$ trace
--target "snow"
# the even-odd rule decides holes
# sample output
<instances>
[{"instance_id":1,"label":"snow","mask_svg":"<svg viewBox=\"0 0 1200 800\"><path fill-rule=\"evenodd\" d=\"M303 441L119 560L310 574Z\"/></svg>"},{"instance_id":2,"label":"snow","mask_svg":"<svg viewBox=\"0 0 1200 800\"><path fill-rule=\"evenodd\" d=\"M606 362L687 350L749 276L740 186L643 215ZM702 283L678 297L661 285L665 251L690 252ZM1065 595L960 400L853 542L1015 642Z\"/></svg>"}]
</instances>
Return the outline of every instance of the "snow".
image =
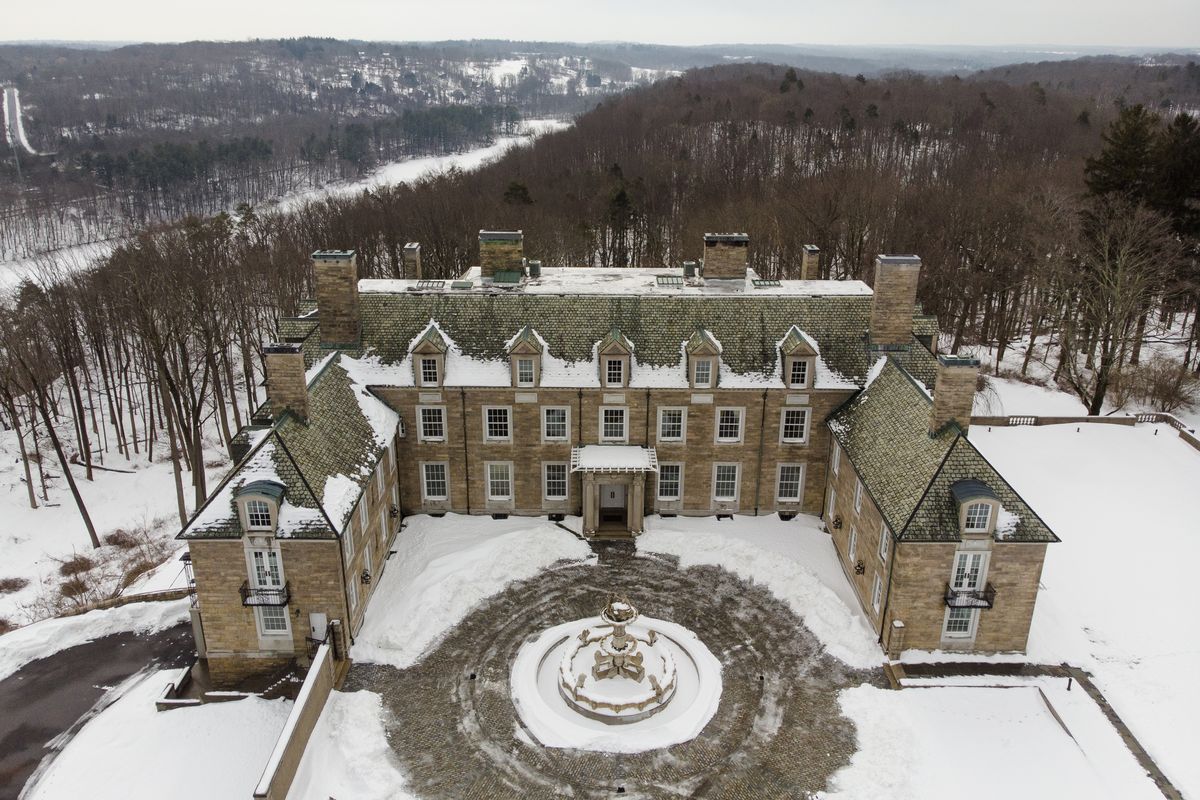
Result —
<instances>
[{"instance_id":1,"label":"snow","mask_svg":"<svg viewBox=\"0 0 1200 800\"><path fill-rule=\"evenodd\" d=\"M397 413L367 389L371 377L374 373L369 363L361 372L358 360L344 355L339 363L346 371L354 387L354 394L363 415L372 430L376 446L385 447L389 445L399 423L399 417Z\"/></svg>"},{"instance_id":2,"label":"snow","mask_svg":"<svg viewBox=\"0 0 1200 800\"><path fill-rule=\"evenodd\" d=\"M388 664L402 669L417 663L433 644L486 598L502 590L509 582L527 579L561 560L580 561L593 556L588 545L552 523L536 518L513 517L497 521L489 517L448 514L443 518L412 516L394 545L397 550L373 595L351 654L356 661Z\"/></svg>"},{"instance_id":3,"label":"snow","mask_svg":"<svg viewBox=\"0 0 1200 800\"><path fill-rule=\"evenodd\" d=\"M864 388L869 387L878 377L882 372L887 362L887 356L880 356L872 365L868 371L865 381Z\"/></svg>"},{"instance_id":4,"label":"snow","mask_svg":"<svg viewBox=\"0 0 1200 800\"><path fill-rule=\"evenodd\" d=\"M640 472L656 471L656 465L650 449L638 446L604 445L586 445L573 450L572 471L592 472L599 471Z\"/></svg>"},{"instance_id":5,"label":"snow","mask_svg":"<svg viewBox=\"0 0 1200 800\"><path fill-rule=\"evenodd\" d=\"M822 797L855 799L873 797L958 800L968 786L971 798L1003 800L1014 797L1080 797L1134 800L1162 797L1100 711L1078 686L1068 693L1065 680L1033 679L1005 687L964 685L951 687L907 688L897 692L864 685L843 691L838 698L842 710L856 725L859 748L848 765L832 777L832 791ZM1063 726L1052 715L1049 705L1061 716Z\"/></svg>"},{"instance_id":6,"label":"snow","mask_svg":"<svg viewBox=\"0 0 1200 800\"><path fill-rule=\"evenodd\" d=\"M712 517L690 518L646 517L647 532L637 539L638 550L679 556L681 569L700 564L717 565L745 579L760 584L789 605L832 656L855 668L878 667L884 658L875 633L863 615L840 566L830 537L821 528L819 519L804 514L786 522L773 515L760 517L737 517L732 521L719 521Z\"/></svg>"},{"instance_id":7,"label":"snow","mask_svg":"<svg viewBox=\"0 0 1200 800\"><path fill-rule=\"evenodd\" d=\"M94 610L81 615L53 618L25 626L0 636L0 680L7 678L28 663L99 638L121 632L154 633L187 621L189 604L187 599L162 602L136 602L114 608Z\"/></svg>"},{"instance_id":8,"label":"snow","mask_svg":"<svg viewBox=\"0 0 1200 800\"><path fill-rule=\"evenodd\" d=\"M149 800L166 796L177 800L249 797L292 704L284 700L270 701L251 696L241 700L156 712L154 702L176 675L175 669L151 673L105 710L88 722L22 796L30 800L85 796L94 800Z\"/></svg>"},{"instance_id":9,"label":"snow","mask_svg":"<svg viewBox=\"0 0 1200 800\"><path fill-rule=\"evenodd\" d=\"M323 489L322 504L326 514L336 525L343 524L353 510L361 491L359 484L345 475L335 474L327 478Z\"/></svg>"}]
</instances>

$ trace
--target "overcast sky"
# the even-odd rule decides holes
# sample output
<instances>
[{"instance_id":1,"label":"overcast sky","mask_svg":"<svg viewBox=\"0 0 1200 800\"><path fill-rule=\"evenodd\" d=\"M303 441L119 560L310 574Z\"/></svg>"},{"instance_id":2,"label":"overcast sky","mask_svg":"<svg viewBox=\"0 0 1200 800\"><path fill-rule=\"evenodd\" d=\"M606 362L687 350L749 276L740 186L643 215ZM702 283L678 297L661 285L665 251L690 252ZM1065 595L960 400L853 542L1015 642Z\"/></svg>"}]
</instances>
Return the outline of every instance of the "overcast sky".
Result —
<instances>
[{"instance_id":1,"label":"overcast sky","mask_svg":"<svg viewBox=\"0 0 1200 800\"><path fill-rule=\"evenodd\" d=\"M681 44L728 43L1047 45L1166 47L1200 46L1200 0L820 0L590 0L288 0L107 0L55 0L15 2L3 16L0 39L155 41L261 38L308 35L379 40L419 40L489 38L585 41L614 40Z\"/></svg>"}]
</instances>

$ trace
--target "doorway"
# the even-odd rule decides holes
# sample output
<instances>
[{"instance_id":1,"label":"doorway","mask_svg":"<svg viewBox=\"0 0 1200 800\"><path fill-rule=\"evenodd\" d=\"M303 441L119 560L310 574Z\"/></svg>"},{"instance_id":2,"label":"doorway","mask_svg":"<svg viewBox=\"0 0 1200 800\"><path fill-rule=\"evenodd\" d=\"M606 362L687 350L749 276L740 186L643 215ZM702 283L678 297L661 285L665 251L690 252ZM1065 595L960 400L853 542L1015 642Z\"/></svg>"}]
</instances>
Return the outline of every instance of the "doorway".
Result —
<instances>
[{"instance_id":1,"label":"doorway","mask_svg":"<svg viewBox=\"0 0 1200 800\"><path fill-rule=\"evenodd\" d=\"M599 488L600 498L600 522L602 526L606 524L624 526L627 521L627 509L626 498L627 486L623 484L601 484Z\"/></svg>"}]
</instances>

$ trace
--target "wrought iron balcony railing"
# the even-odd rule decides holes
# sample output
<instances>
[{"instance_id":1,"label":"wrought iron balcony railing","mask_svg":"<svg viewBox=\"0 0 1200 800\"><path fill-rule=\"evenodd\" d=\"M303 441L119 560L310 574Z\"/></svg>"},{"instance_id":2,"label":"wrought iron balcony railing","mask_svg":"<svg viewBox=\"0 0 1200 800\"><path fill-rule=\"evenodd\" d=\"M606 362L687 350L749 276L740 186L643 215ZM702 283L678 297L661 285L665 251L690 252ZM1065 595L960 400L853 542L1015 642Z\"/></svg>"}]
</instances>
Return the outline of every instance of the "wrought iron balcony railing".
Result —
<instances>
[{"instance_id":1,"label":"wrought iron balcony railing","mask_svg":"<svg viewBox=\"0 0 1200 800\"><path fill-rule=\"evenodd\" d=\"M971 590L955 589L947 583L944 597L946 606L953 608L993 608L996 592L992 584L988 583L983 590Z\"/></svg>"},{"instance_id":2,"label":"wrought iron balcony railing","mask_svg":"<svg viewBox=\"0 0 1200 800\"><path fill-rule=\"evenodd\" d=\"M267 588L254 588L249 585L249 581L244 581L240 589L240 594L243 606L283 606L288 604L290 597L290 588L286 582L283 587Z\"/></svg>"}]
</instances>

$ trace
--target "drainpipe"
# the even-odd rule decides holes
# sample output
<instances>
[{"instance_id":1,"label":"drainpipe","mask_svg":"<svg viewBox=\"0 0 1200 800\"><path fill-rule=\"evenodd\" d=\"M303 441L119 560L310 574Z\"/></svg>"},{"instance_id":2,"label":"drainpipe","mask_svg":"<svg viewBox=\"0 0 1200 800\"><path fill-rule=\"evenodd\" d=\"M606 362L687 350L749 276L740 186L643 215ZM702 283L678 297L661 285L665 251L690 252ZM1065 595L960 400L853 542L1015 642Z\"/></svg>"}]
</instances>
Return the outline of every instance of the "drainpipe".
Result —
<instances>
[{"instance_id":1,"label":"drainpipe","mask_svg":"<svg viewBox=\"0 0 1200 800\"><path fill-rule=\"evenodd\" d=\"M760 508L761 486L762 485L761 474L761 469L763 461L765 441L765 411L768 393L767 390L763 390L762 397L762 406L760 416L760 437L756 473L755 516L759 516Z\"/></svg>"},{"instance_id":2,"label":"drainpipe","mask_svg":"<svg viewBox=\"0 0 1200 800\"><path fill-rule=\"evenodd\" d=\"M465 388L460 387L461 419L461 423L463 439L463 450L466 493L466 511L469 516L471 513L470 478L470 472L468 448L465 400Z\"/></svg>"},{"instance_id":3,"label":"drainpipe","mask_svg":"<svg viewBox=\"0 0 1200 800\"><path fill-rule=\"evenodd\" d=\"M577 392L577 408L576 419L577 429L576 446L582 447L583 443L582 438L582 401L583 393L581 388ZM584 476L581 472L580 477L580 489L578 494L579 500L579 515L581 522L581 531L583 526L583 518L585 513L586 499L584 496L584 489L585 485Z\"/></svg>"},{"instance_id":4,"label":"drainpipe","mask_svg":"<svg viewBox=\"0 0 1200 800\"><path fill-rule=\"evenodd\" d=\"M887 613L890 607L890 595L893 579L896 554L899 548L900 542L892 532L889 524L888 527L889 535L893 537L890 547L888 576L884 601L880 617L880 628L878 642L883 646L883 633L886 628ZM885 646L885 654L888 647Z\"/></svg>"}]
</instances>

